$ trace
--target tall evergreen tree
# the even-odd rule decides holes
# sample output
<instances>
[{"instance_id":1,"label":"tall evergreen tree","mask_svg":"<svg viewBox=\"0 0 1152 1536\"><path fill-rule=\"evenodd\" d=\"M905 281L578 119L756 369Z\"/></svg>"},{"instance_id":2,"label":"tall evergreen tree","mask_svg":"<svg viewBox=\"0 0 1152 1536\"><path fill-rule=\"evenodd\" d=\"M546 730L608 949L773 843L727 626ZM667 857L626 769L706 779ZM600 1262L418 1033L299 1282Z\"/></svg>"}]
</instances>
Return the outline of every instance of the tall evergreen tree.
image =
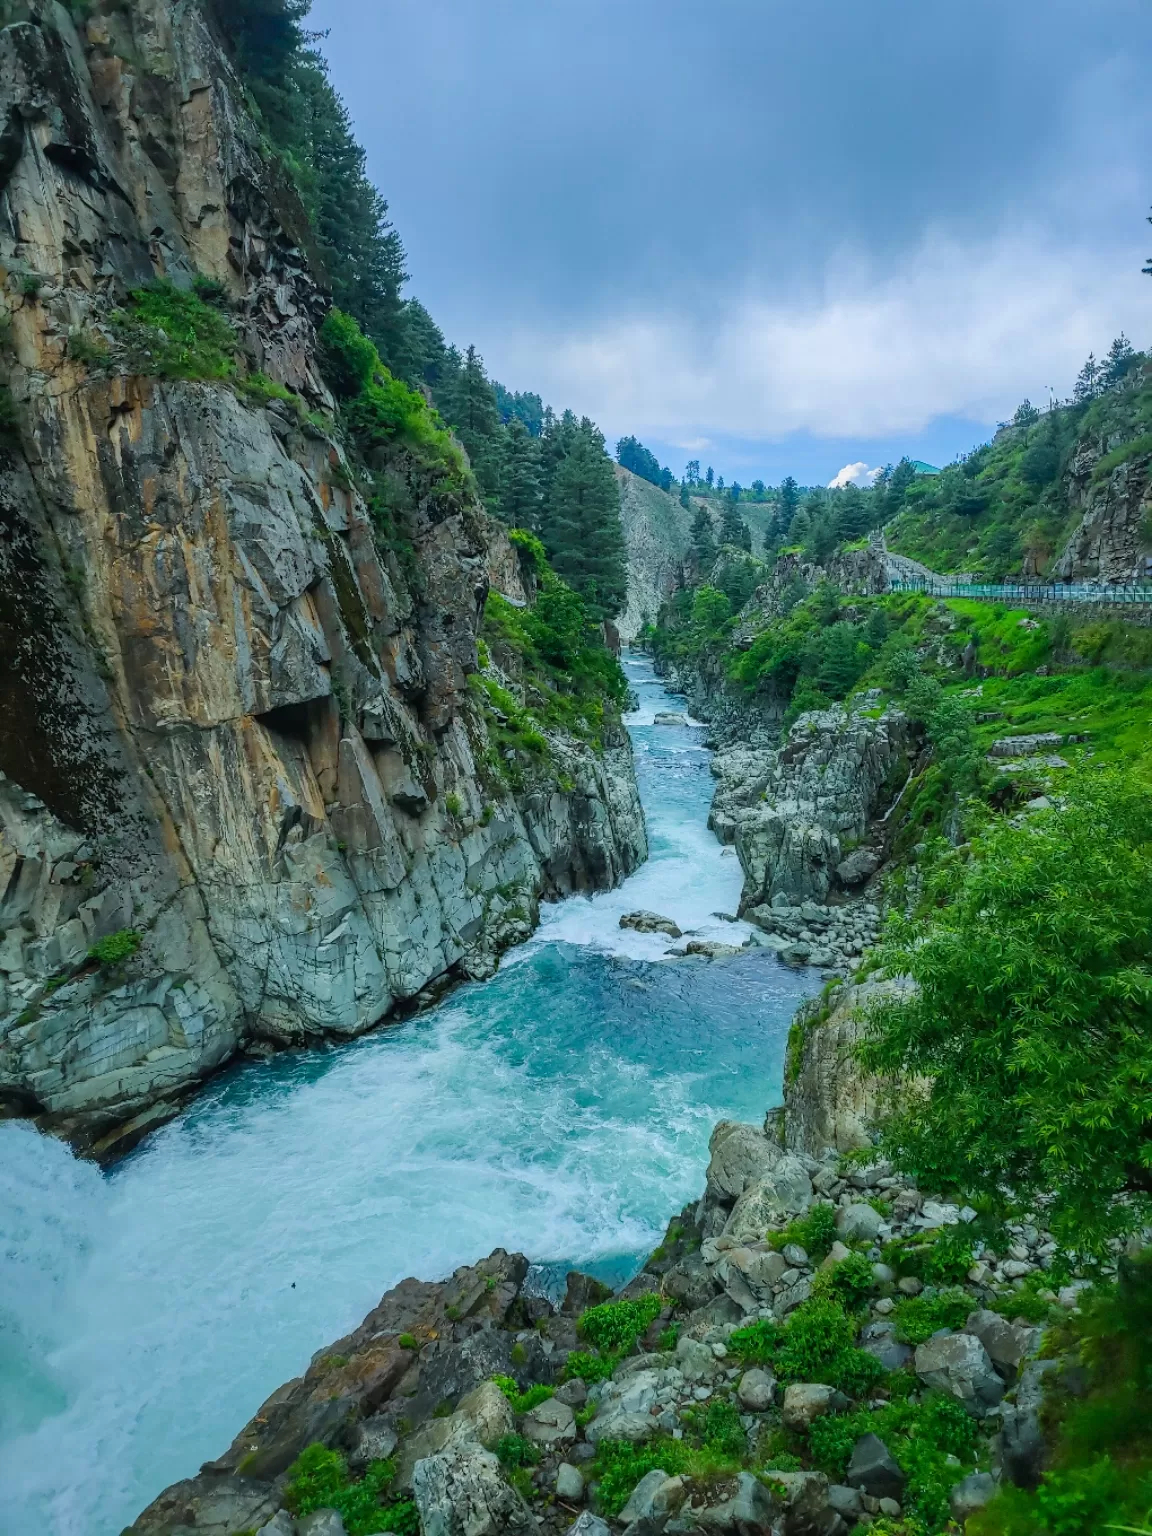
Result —
<instances>
[{"instance_id":1,"label":"tall evergreen tree","mask_svg":"<svg viewBox=\"0 0 1152 1536\"><path fill-rule=\"evenodd\" d=\"M577 419L569 410L552 427L541 447L546 489L539 527L552 564L558 574L582 595L596 619L611 618L620 611L626 598L627 577L618 483L600 431L588 418Z\"/></svg>"},{"instance_id":2,"label":"tall evergreen tree","mask_svg":"<svg viewBox=\"0 0 1152 1536\"><path fill-rule=\"evenodd\" d=\"M707 576L715 562L717 550L711 516L706 505L698 504L693 520L692 531L692 550L694 564L698 573L703 577Z\"/></svg>"},{"instance_id":3,"label":"tall evergreen tree","mask_svg":"<svg viewBox=\"0 0 1152 1536\"><path fill-rule=\"evenodd\" d=\"M452 347L447 350L444 383L436 400L441 412L454 430L468 456L483 496L491 510L497 510L503 447L503 432L493 387L487 377L482 359L474 346L470 345L462 357Z\"/></svg>"},{"instance_id":4,"label":"tall evergreen tree","mask_svg":"<svg viewBox=\"0 0 1152 1536\"><path fill-rule=\"evenodd\" d=\"M729 497L725 502L722 510L720 536L721 543L750 550L751 544L750 532L744 519L740 514L738 504L734 497Z\"/></svg>"},{"instance_id":5,"label":"tall evergreen tree","mask_svg":"<svg viewBox=\"0 0 1152 1536\"><path fill-rule=\"evenodd\" d=\"M542 484L538 443L522 420L514 416L508 423L504 436L499 491L500 515L509 526L539 532L542 503Z\"/></svg>"},{"instance_id":6,"label":"tall evergreen tree","mask_svg":"<svg viewBox=\"0 0 1152 1536\"><path fill-rule=\"evenodd\" d=\"M774 520L774 533L783 540L789 535L799 502L799 492L797 484L793 476L787 475L781 483L777 498L777 505Z\"/></svg>"}]
</instances>

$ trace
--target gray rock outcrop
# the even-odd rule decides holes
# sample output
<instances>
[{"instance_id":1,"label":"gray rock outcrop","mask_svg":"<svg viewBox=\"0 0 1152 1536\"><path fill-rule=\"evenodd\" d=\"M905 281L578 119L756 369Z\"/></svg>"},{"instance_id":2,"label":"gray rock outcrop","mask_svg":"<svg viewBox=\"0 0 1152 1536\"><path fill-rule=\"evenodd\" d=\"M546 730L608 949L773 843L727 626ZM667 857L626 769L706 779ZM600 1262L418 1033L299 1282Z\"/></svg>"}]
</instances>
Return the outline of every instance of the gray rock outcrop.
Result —
<instances>
[{"instance_id":1,"label":"gray rock outcrop","mask_svg":"<svg viewBox=\"0 0 1152 1536\"><path fill-rule=\"evenodd\" d=\"M47 0L30 0L27 19L0 30L0 105L9 124L0 255L11 322L4 351L18 431L0 461L0 691L7 723L0 744L0 1101L90 1146L119 1126L122 1144L167 1112L166 1104L253 1040L278 1045L357 1034L452 978L489 975L501 950L530 932L540 899L617 883L646 853L627 735L609 721L603 752L553 731L546 762L506 771L468 677L478 670L477 632L490 586L523 605L532 597L517 554L471 493L441 492L407 460L389 466L415 490L409 568L377 532L338 434L315 343L326 302L306 262L304 212L267 150L201 6L146 0L83 18ZM184 289L198 273L217 283L252 364L300 402L253 399L224 380L155 379L94 365L130 292L160 276ZM129 951L89 960L93 947L119 934ZM519 686L506 665L492 680Z\"/></svg>"},{"instance_id":2,"label":"gray rock outcrop","mask_svg":"<svg viewBox=\"0 0 1152 1536\"><path fill-rule=\"evenodd\" d=\"M739 747L716 754L711 768L718 781L711 821L723 839L733 841L745 876L740 910L771 904L774 897L823 902L836 884L837 869L846 859L844 843L862 840L886 790L905 773L909 730L903 714L889 708L876 719L868 711L874 701L866 700L800 716L780 750ZM847 883L857 885L864 876L852 865Z\"/></svg>"}]
</instances>

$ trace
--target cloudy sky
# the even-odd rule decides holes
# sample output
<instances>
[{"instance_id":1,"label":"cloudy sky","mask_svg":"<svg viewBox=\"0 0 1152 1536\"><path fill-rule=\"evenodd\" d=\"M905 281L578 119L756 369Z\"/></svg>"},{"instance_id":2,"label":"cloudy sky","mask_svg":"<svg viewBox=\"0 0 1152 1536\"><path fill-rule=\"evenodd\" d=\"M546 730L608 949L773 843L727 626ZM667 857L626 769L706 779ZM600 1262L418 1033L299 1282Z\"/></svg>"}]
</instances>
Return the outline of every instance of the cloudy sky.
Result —
<instances>
[{"instance_id":1,"label":"cloudy sky","mask_svg":"<svg viewBox=\"0 0 1152 1536\"><path fill-rule=\"evenodd\" d=\"M1139 272L1152 247L1144 217L1152 200L1152 5L1134 0L576 0L316 0L311 24L329 30L323 46L409 254L412 286L452 341L477 344L495 378L593 416L611 440L633 431L678 473L688 457L712 463L728 479L827 483L845 466L875 466L907 454L941 464L976 443L1023 398L1067 394L1082 360L1121 331L1152 347L1152 279Z\"/></svg>"}]
</instances>

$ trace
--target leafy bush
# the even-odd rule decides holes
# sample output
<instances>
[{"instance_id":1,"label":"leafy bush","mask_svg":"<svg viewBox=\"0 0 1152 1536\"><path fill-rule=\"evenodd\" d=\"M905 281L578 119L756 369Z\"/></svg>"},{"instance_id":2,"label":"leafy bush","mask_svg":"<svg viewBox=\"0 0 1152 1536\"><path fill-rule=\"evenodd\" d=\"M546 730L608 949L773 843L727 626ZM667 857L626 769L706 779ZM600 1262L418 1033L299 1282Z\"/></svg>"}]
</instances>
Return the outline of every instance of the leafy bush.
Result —
<instances>
[{"instance_id":1,"label":"leafy bush","mask_svg":"<svg viewBox=\"0 0 1152 1536\"><path fill-rule=\"evenodd\" d=\"M601 1355L583 1351L572 1351L565 1362L564 1373L565 1379L581 1379L589 1384L606 1379L611 1376L617 1362L614 1357Z\"/></svg>"},{"instance_id":2,"label":"leafy bush","mask_svg":"<svg viewBox=\"0 0 1152 1536\"><path fill-rule=\"evenodd\" d=\"M527 1413L553 1395L553 1387L542 1384L531 1386L522 1392L514 1379L505 1375L496 1375L491 1378L508 1399L514 1413L518 1415Z\"/></svg>"},{"instance_id":3,"label":"leafy bush","mask_svg":"<svg viewBox=\"0 0 1152 1536\"><path fill-rule=\"evenodd\" d=\"M813 1422L808 1433L808 1448L813 1462L835 1480L843 1479L857 1439L870 1432L882 1439L906 1475L907 1482L902 1502L906 1514L923 1522L929 1531L944 1530L949 1520L948 1495L975 1458L979 1432L975 1422L956 1400L932 1393L921 1403L893 1402L880 1409L863 1410L845 1415L824 1415ZM960 1465L948 1460L949 1455L956 1458Z\"/></svg>"},{"instance_id":4,"label":"leafy bush","mask_svg":"<svg viewBox=\"0 0 1152 1536\"><path fill-rule=\"evenodd\" d=\"M807 1215L791 1222L783 1231L768 1234L768 1239L772 1247L779 1251L790 1244L795 1243L806 1251L811 1261L819 1263L827 1256L837 1238L835 1207L827 1204L812 1205Z\"/></svg>"},{"instance_id":5,"label":"leafy bush","mask_svg":"<svg viewBox=\"0 0 1152 1536\"><path fill-rule=\"evenodd\" d=\"M284 1505L298 1518L324 1508L334 1508L342 1517L348 1536L371 1536L380 1532L396 1532L398 1536L419 1536L419 1522L415 1505L410 1499L384 1503L394 1476L394 1465L387 1461L372 1462L361 1480L349 1480L344 1456L318 1443L307 1447L289 1470L289 1478L284 1494Z\"/></svg>"},{"instance_id":6,"label":"leafy bush","mask_svg":"<svg viewBox=\"0 0 1152 1536\"><path fill-rule=\"evenodd\" d=\"M601 1351L619 1355L631 1350L660 1312L663 1304L658 1294L650 1293L634 1299L606 1303L585 1311L578 1320L578 1328L581 1334Z\"/></svg>"},{"instance_id":7,"label":"leafy bush","mask_svg":"<svg viewBox=\"0 0 1152 1536\"><path fill-rule=\"evenodd\" d=\"M123 929L96 941L88 951L89 958L101 965L115 966L125 962L138 952L141 946L142 936L134 929Z\"/></svg>"},{"instance_id":8,"label":"leafy bush","mask_svg":"<svg viewBox=\"0 0 1152 1536\"><path fill-rule=\"evenodd\" d=\"M542 1452L534 1443L523 1436L514 1433L501 1437L495 1446L495 1453L501 1464L507 1468L515 1468L538 1465L542 1457Z\"/></svg>"},{"instance_id":9,"label":"leafy bush","mask_svg":"<svg viewBox=\"0 0 1152 1536\"><path fill-rule=\"evenodd\" d=\"M969 1229L963 1225L942 1228L919 1239L894 1239L883 1247L883 1261L888 1264L901 1276L913 1276L935 1286L955 1284L962 1281L975 1259L974 1241Z\"/></svg>"},{"instance_id":10,"label":"leafy bush","mask_svg":"<svg viewBox=\"0 0 1152 1536\"><path fill-rule=\"evenodd\" d=\"M849 1312L858 1311L876 1285L871 1262L862 1253L852 1253L846 1258L826 1269L822 1269L817 1272L812 1283L812 1295L833 1301Z\"/></svg>"},{"instance_id":11,"label":"leafy bush","mask_svg":"<svg viewBox=\"0 0 1152 1536\"><path fill-rule=\"evenodd\" d=\"M1070 1248L1102 1250L1111 1235L1141 1225L1152 1213L1152 852L1152 789L1129 772L1086 768L1061 780L1062 801L1040 821L992 823L973 845L974 857L945 865L930 893L935 905L927 924L894 916L876 959L889 974L911 976L919 987L875 1011L859 1052L866 1069L896 1080L931 1084L927 1092L906 1095L883 1127L886 1150L924 1187L995 1193L1007 1185L1021 1198L1052 1192L1049 1226Z\"/></svg>"},{"instance_id":12,"label":"leafy bush","mask_svg":"<svg viewBox=\"0 0 1152 1536\"><path fill-rule=\"evenodd\" d=\"M921 1344L941 1329L960 1330L973 1308L972 1299L964 1290L940 1292L930 1297L924 1295L902 1299L898 1302L892 1314L898 1341L915 1346Z\"/></svg>"},{"instance_id":13,"label":"leafy bush","mask_svg":"<svg viewBox=\"0 0 1152 1536\"><path fill-rule=\"evenodd\" d=\"M419 1341L410 1333L402 1333L399 1337L397 1341L401 1348L409 1350L415 1350L419 1348Z\"/></svg>"},{"instance_id":14,"label":"leafy bush","mask_svg":"<svg viewBox=\"0 0 1152 1536\"><path fill-rule=\"evenodd\" d=\"M884 1377L884 1369L873 1356L855 1347L856 1324L836 1301L818 1295L795 1310L783 1325L765 1319L736 1331L729 1340L728 1349L748 1364L771 1364L782 1382L822 1382L857 1397L866 1394Z\"/></svg>"},{"instance_id":15,"label":"leafy bush","mask_svg":"<svg viewBox=\"0 0 1152 1536\"><path fill-rule=\"evenodd\" d=\"M623 1441L602 1440L598 1445L593 1468L598 1487L597 1501L599 1512L611 1520L618 1516L635 1487L648 1472L659 1468L670 1476L678 1475L688 1469L688 1448L683 1443L664 1437L658 1437L646 1444L638 1445Z\"/></svg>"}]
</instances>

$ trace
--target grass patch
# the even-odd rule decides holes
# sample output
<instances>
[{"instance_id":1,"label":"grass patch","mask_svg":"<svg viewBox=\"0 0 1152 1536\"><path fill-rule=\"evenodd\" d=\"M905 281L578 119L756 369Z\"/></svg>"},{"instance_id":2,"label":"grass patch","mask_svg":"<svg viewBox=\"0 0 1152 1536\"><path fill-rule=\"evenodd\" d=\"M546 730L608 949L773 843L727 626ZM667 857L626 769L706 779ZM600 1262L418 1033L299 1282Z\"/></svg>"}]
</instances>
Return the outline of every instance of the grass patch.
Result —
<instances>
[{"instance_id":1,"label":"grass patch","mask_svg":"<svg viewBox=\"0 0 1152 1536\"><path fill-rule=\"evenodd\" d=\"M137 930L131 928L118 931L95 942L88 951L89 958L104 966L116 966L124 963L139 951L143 939Z\"/></svg>"}]
</instances>

